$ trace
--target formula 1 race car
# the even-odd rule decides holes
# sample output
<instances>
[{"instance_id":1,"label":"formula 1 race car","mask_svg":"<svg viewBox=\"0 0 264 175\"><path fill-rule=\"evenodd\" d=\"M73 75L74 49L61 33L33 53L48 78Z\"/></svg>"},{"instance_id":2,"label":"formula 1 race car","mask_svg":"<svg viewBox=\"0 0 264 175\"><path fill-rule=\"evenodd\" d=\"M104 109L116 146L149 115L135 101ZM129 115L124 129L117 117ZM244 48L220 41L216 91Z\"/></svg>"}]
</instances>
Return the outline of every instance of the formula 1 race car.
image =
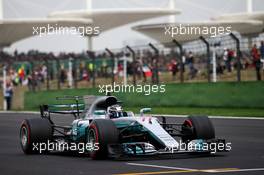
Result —
<instances>
[{"instance_id":1,"label":"formula 1 race car","mask_svg":"<svg viewBox=\"0 0 264 175\"><path fill-rule=\"evenodd\" d=\"M186 120L182 123L170 123L166 122L166 118L162 116L154 116L145 113L150 112L151 108L144 108L140 110L140 114L135 116L133 112L123 110L117 98L113 96L88 96L80 97L76 96L72 97L66 96L62 98L56 98L59 100L75 100L75 104L40 105L40 110L41 118L26 119L22 122L20 130L20 144L25 154L32 154L56 151L72 151L77 148L85 148L84 152L89 154L94 159L101 159L109 157L135 156L146 155L150 155L186 153L212 153L230 150L230 145L225 143L225 139L216 139L214 128L209 118L205 116L188 116ZM72 114L75 118L70 126L64 126L56 125L51 118L52 113L65 115Z\"/></svg>"}]
</instances>

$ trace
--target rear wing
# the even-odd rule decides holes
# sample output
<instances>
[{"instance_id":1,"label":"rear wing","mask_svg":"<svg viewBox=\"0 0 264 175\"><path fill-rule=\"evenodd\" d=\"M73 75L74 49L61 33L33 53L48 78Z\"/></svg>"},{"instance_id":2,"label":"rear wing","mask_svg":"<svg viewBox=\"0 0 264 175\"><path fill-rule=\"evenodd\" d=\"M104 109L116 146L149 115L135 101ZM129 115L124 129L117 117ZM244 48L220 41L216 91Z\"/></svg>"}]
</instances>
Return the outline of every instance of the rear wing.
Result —
<instances>
[{"instance_id":1,"label":"rear wing","mask_svg":"<svg viewBox=\"0 0 264 175\"><path fill-rule=\"evenodd\" d=\"M46 117L50 118L50 114L52 113L59 114L71 114L76 118L78 118L80 114L84 111L85 107L85 105L84 103L80 103L80 100L83 100L83 97L79 96L66 96L62 97L56 97L56 100L61 100L68 101L66 100L75 101L75 103L65 104L59 104L45 105L41 105L40 108L41 117Z\"/></svg>"}]
</instances>

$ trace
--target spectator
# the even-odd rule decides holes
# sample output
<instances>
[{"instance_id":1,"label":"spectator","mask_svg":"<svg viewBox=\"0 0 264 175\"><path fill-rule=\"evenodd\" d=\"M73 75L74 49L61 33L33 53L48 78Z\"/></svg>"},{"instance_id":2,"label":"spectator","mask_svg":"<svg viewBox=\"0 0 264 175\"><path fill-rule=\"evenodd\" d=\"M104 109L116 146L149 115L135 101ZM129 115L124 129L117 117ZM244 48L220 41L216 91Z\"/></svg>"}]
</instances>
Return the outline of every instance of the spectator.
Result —
<instances>
[{"instance_id":1,"label":"spectator","mask_svg":"<svg viewBox=\"0 0 264 175\"><path fill-rule=\"evenodd\" d=\"M262 64L263 70L264 68L264 41L261 41L261 45L259 49L260 50L260 54L261 58L260 59L262 60L260 60Z\"/></svg>"},{"instance_id":2,"label":"spectator","mask_svg":"<svg viewBox=\"0 0 264 175\"><path fill-rule=\"evenodd\" d=\"M251 55L253 59L253 61L256 71L256 76L258 81L262 80L261 79L260 69L261 65L260 58L259 49L258 51L257 47L255 43L251 51Z\"/></svg>"},{"instance_id":3,"label":"spectator","mask_svg":"<svg viewBox=\"0 0 264 175\"><path fill-rule=\"evenodd\" d=\"M28 87L29 91L33 91L34 87L33 89L33 79L31 75L29 74L27 78L28 80Z\"/></svg>"},{"instance_id":4,"label":"spectator","mask_svg":"<svg viewBox=\"0 0 264 175\"><path fill-rule=\"evenodd\" d=\"M176 74L178 71L178 66L176 60L172 60L171 63L171 69L173 80L174 82L176 78Z\"/></svg>"},{"instance_id":5,"label":"spectator","mask_svg":"<svg viewBox=\"0 0 264 175\"><path fill-rule=\"evenodd\" d=\"M11 110L12 99L13 93L13 89L10 82L7 82L5 91L4 95L6 102L7 106L7 110Z\"/></svg>"},{"instance_id":6,"label":"spectator","mask_svg":"<svg viewBox=\"0 0 264 175\"><path fill-rule=\"evenodd\" d=\"M229 68L229 64L230 64L228 61L228 49L226 48L224 48L223 59L225 64L225 68L228 69Z\"/></svg>"},{"instance_id":7,"label":"spectator","mask_svg":"<svg viewBox=\"0 0 264 175\"><path fill-rule=\"evenodd\" d=\"M189 65L189 71L190 69L189 76L190 74L190 79L193 79L195 76L197 72L197 71L194 66L194 57L192 53L193 52L189 52L187 60L187 64Z\"/></svg>"},{"instance_id":8,"label":"spectator","mask_svg":"<svg viewBox=\"0 0 264 175\"><path fill-rule=\"evenodd\" d=\"M62 66L60 72L60 81L63 85L65 82L67 77L66 72L64 68L64 66Z\"/></svg>"},{"instance_id":9,"label":"spectator","mask_svg":"<svg viewBox=\"0 0 264 175\"><path fill-rule=\"evenodd\" d=\"M234 51L230 49L227 49L228 53L227 62L227 68L228 72L231 72L232 70L231 63L234 57Z\"/></svg>"}]
</instances>

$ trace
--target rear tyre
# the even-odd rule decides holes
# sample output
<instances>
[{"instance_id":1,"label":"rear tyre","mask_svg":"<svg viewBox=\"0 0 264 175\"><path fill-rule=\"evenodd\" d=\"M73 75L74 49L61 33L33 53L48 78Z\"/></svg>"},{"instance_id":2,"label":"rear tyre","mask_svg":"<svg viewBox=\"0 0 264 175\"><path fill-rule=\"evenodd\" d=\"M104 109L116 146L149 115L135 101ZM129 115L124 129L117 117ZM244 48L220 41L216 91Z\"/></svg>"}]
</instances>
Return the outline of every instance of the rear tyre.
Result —
<instances>
[{"instance_id":1,"label":"rear tyre","mask_svg":"<svg viewBox=\"0 0 264 175\"><path fill-rule=\"evenodd\" d=\"M119 133L117 128L112 120L104 119L94 119L87 130L87 143L88 143L92 146L91 150L88 150L89 153L91 158L94 159L104 159L108 157L108 147L107 149L108 144L117 144L119 139Z\"/></svg>"},{"instance_id":2,"label":"rear tyre","mask_svg":"<svg viewBox=\"0 0 264 175\"><path fill-rule=\"evenodd\" d=\"M183 136L183 140L189 140L200 139L207 140L214 139L215 137L215 132L213 124L207 116L188 116L187 121L186 119L182 126L183 133L184 131L187 136Z\"/></svg>"},{"instance_id":3,"label":"rear tyre","mask_svg":"<svg viewBox=\"0 0 264 175\"><path fill-rule=\"evenodd\" d=\"M52 139L53 133L53 131L51 123L50 124L49 120L42 118L36 118L32 119L25 119L22 123L20 129L20 144L22 149L25 154L33 154L40 153L38 149L37 148L37 144L39 149L39 143L47 143L47 141Z\"/></svg>"}]
</instances>

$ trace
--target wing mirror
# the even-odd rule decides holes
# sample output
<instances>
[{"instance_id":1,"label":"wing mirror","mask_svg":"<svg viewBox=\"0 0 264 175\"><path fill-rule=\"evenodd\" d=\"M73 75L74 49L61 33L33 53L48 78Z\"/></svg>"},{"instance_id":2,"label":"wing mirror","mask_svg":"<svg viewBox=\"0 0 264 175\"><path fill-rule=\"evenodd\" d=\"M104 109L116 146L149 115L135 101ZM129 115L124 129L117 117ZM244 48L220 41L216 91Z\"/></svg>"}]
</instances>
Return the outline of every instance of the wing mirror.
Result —
<instances>
[{"instance_id":1,"label":"wing mirror","mask_svg":"<svg viewBox=\"0 0 264 175\"><path fill-rule=\"evenodd\" d=\"M142 108L140 111L140 116L143 116L145 112L146 113L151 112L151 108Z\"/></svg>"}]
</instances>

